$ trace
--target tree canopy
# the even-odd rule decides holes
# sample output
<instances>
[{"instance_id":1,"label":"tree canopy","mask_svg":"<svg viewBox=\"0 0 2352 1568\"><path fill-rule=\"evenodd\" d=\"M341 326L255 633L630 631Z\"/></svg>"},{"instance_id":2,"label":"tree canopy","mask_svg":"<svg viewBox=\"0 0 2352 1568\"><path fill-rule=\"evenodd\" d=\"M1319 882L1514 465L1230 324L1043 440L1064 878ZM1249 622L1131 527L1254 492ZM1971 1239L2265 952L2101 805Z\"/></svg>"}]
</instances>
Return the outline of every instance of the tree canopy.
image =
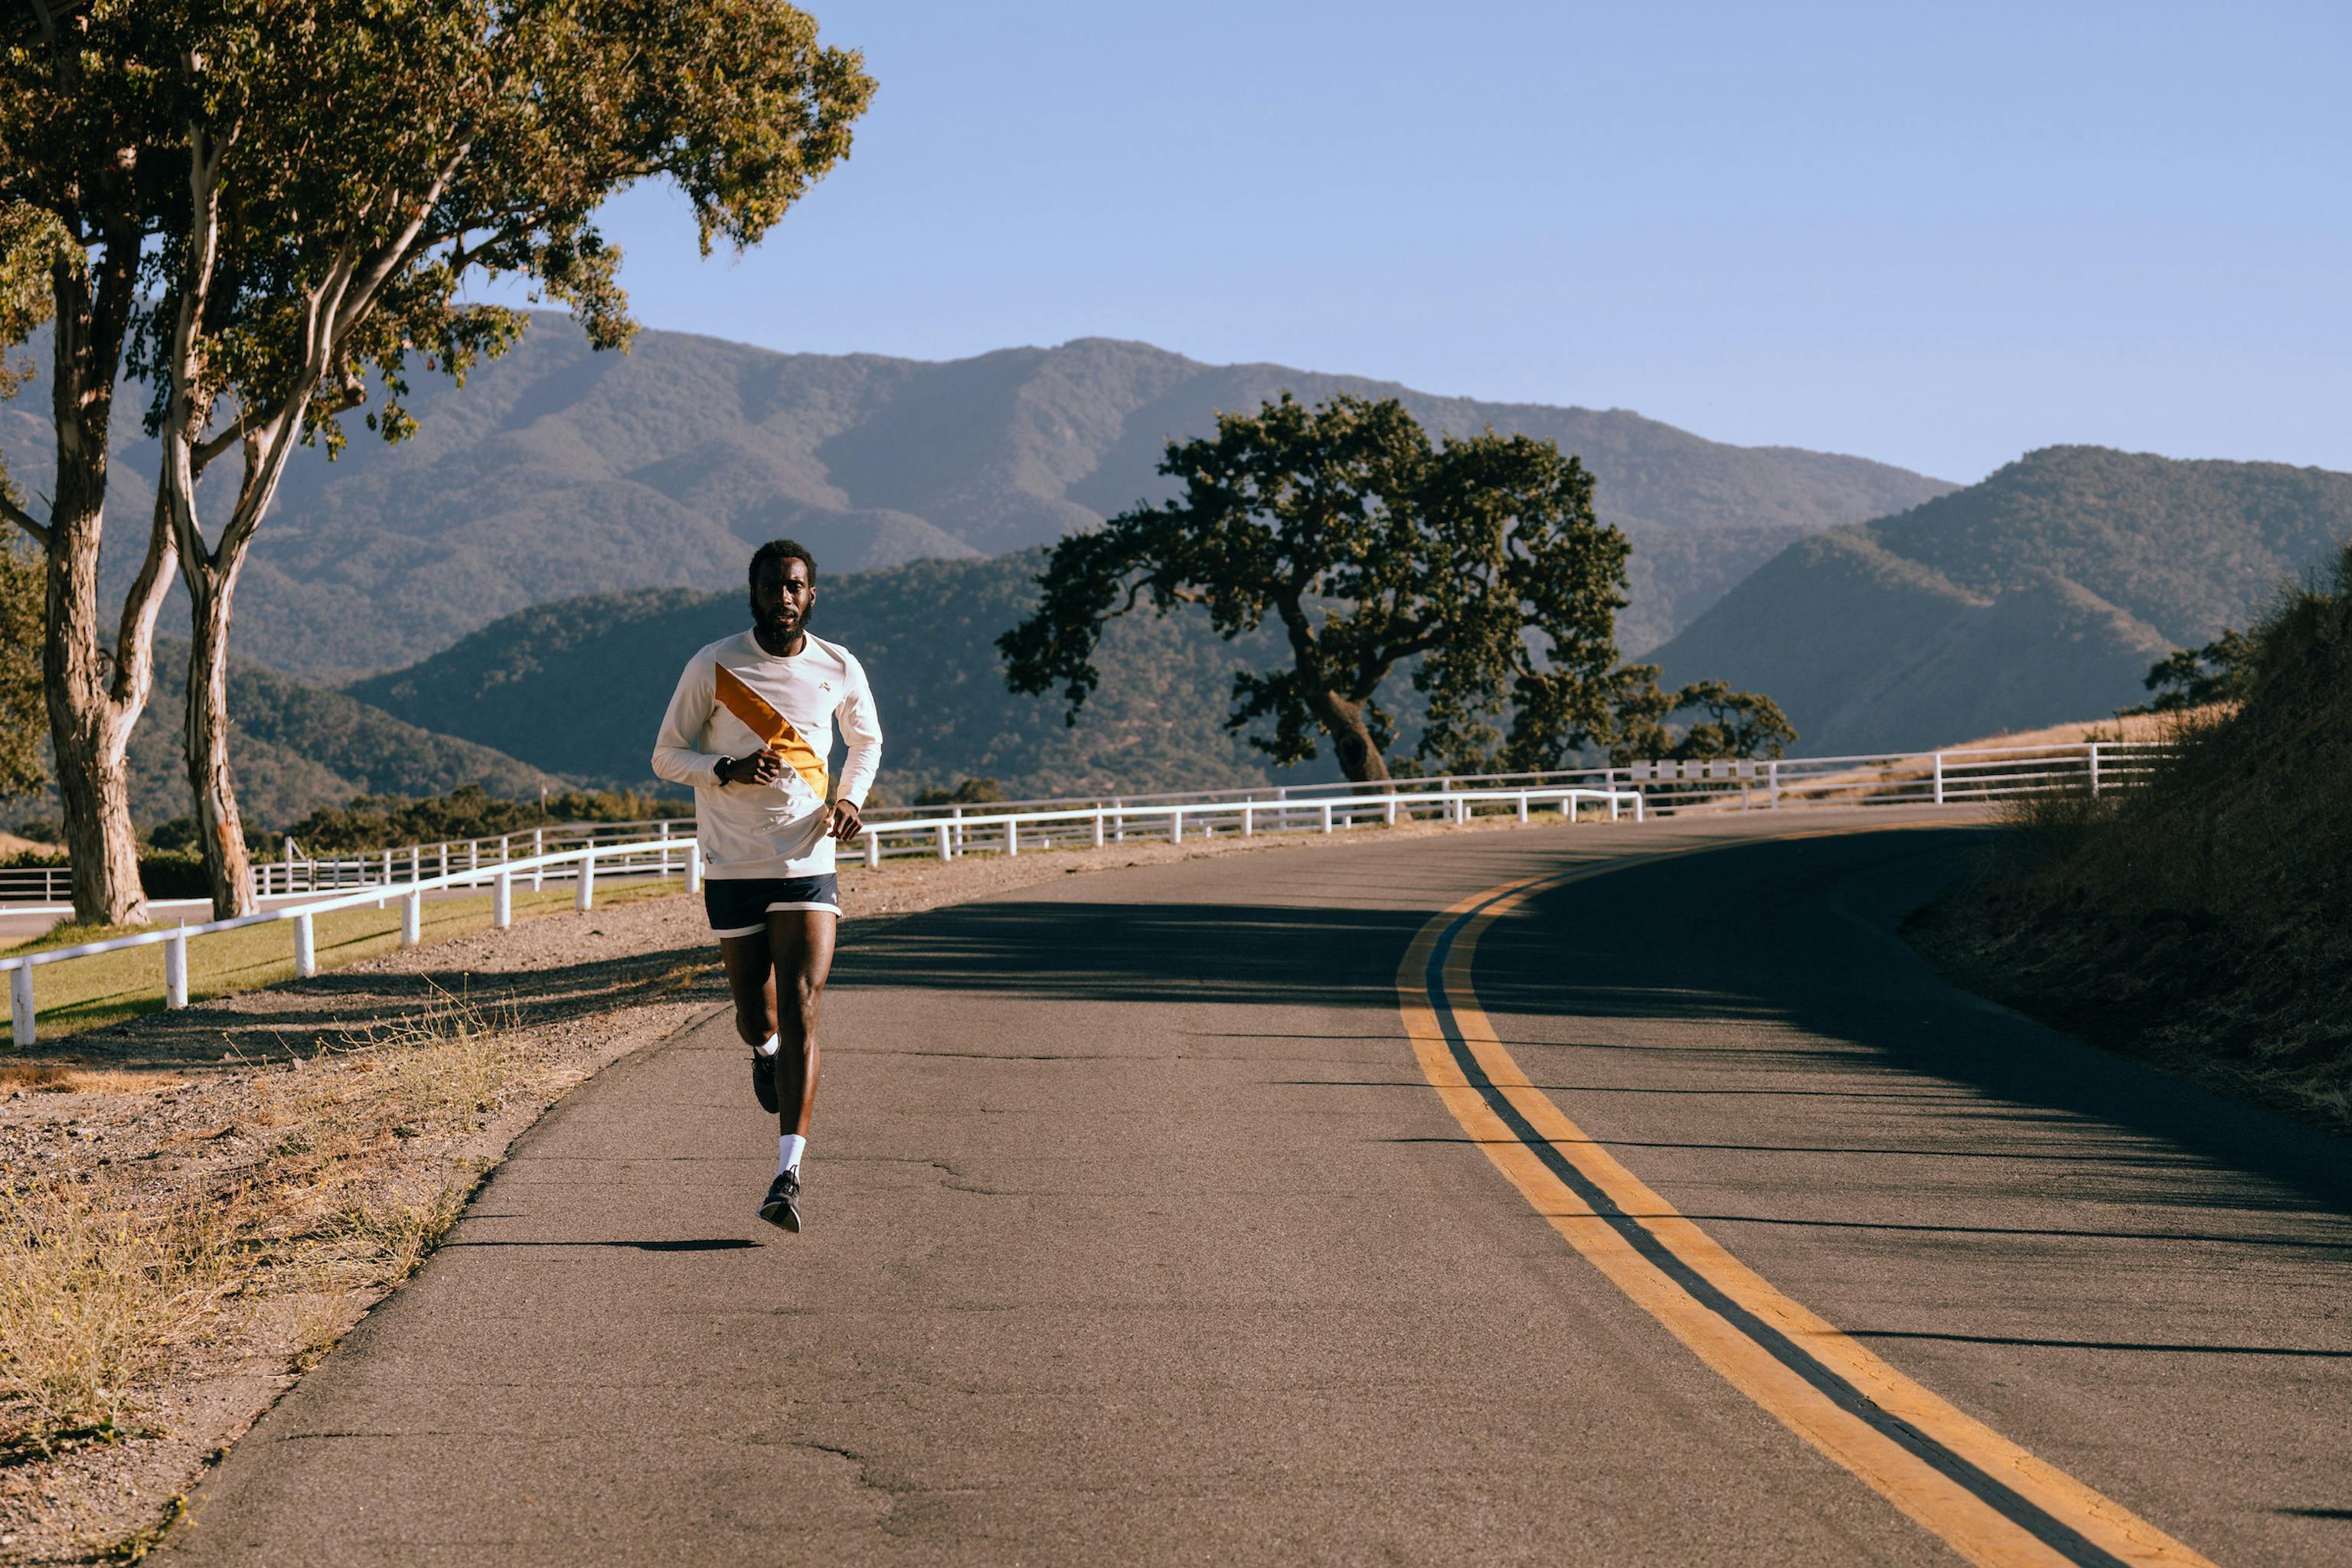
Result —
<instances>
[{"instance_id":1,"label":"tree canopy","mask_svg":"<svg viewBox=\"0 0 2352 1568\"><path fill-rule=\"evenodd\" d=\"M779 0L97 0L71 14L46 5L0 49L0 199L54 218L86 258L108 330L85 334L152 389L147 426L163 440L158 512L186 579L194 615L184 739L203 843L223 912L245 902L242 843L226 756L226 653L234 590L247 550L297 444L341 445L344 416L373 400L365 423L388 441L411 431L407 377L417 365L458 378L521 331L521 311L467 298L467 285L507 275L524 279L532 297L567 303L598 348L625 347L634 328L617 277L620 258L593 223L601 203L638 180L666 178L688 197L703 247L754 244L850 147L850 129L875 89L856 52L819 45L814 19ZM239 458L230 501L200 521L195 492L213 463ZM61 331L89 309L56 268ZM20 508L6 513L37 539L53 536Z\"/></svg>"},{"instance_id":2,"label":"tree canopy","mask_svg":"<svg viewBox=\"0 0 2352 1568\"><path fill-rule=\"evenodd\" d=\"M40 745L46 730L40 649L44 589L41 563L5 537L0 537L0 801L24 796L44 787L49 780Z\"/></svg>"},{"instance_id":3,"label":"tree canopy","mask_svg":"<svg viewBox=\"0 0 2352 1568\"><path fill-rule=\"evenodd\" d=\"M1235 675L1229 729L1271 723L1251 742L1282 763L1307 761L1326 739L1351 780L1387 778L1394 718L1378 699L1382 683L1402 668L1427 705L1414 755L1454 771L1554 769L1588 745L1771 747L1793 733L1769 701L1717 687L1659 695L1653 667L1615 669L1614 613L1623 605L1628 542L1593 515L1591 474L1549 441L1485 433L1432 440L1398 401L1342 395L1310 409L1286 394L1251 415L1220 414L1215 436L1169 444L1159 471L1183 482L1183 494L1158 507L1139 506L1055 547L1043 575L1040 608L998 640L1012 689L1037 694L1059 686L1072 719L1100 679L1093 657L1105 623L1148 602L1159 612L1197 604L1226 638L1277 626L1291 656L1286 667ZM1709 704L1711 718L1677 740L1662 724L1675 710Z\"/></svg>"},{"instance_id":4,"label":"tree canopy","mask_svg":"<svg viewBox=\"0 0 2352 1568\"><path fill-rule=\"evenodd\" d=\"M2225 628L2215 641L2196 648L2180 648L2151 667L2142 683L2154 695L2147 704L2122 710L2123 714L2174 712L2201 708L2215 703L2242 700L2252 682L2257 649L2255 639L2232 628Z\"/></svg>"}]
</instances>

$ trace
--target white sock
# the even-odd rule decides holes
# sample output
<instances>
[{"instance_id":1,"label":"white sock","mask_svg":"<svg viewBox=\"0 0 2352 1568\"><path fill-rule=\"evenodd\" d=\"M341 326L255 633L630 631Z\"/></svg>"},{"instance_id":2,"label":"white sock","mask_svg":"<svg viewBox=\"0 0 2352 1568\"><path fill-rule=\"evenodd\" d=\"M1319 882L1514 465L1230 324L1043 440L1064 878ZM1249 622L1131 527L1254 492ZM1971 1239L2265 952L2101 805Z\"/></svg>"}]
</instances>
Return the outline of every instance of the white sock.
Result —
<instances>
[{"instance_id":1,"label":"white sock","mask_svg":"<svg viewBox=\"0 0 2352 1568\"><path fill-rule=\"evenodd\" d=\"M795 1170L801 1162L807 1140L804 1136L794 1134L780 1134L780 1153L778 1172L780 1175L788 1170Z\"/></svg>"},{"instance_id":2,"label":"white sock","mask_svg":"<svg viewBox=\"0 0 2352 1568\"><path fill-rule=\"evenodd\" d=\"M762 1056L774 1056L780 1048L780 1036L772 1033L764 1043L754 1047L756 1054Z\"/></svg>"}]
</instances>

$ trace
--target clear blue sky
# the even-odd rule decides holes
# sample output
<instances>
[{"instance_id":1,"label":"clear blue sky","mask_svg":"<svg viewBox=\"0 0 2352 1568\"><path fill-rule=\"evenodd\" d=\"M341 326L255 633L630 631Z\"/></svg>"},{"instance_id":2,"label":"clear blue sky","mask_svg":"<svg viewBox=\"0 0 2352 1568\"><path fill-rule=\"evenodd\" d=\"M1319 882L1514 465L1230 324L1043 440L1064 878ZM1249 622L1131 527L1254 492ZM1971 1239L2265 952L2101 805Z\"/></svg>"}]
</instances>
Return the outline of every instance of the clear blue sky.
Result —
<instances>
[{"instance_id":1,"label":"clear blue sky","mask_svg":"<svg viewBox=\"0 0 2352 1568\"><path fill-rule=\"evenodd\" d=\"M642 321L786 349L946 358L1094 334L1144 340L1208 361L1268 360L1478 397L1629 407L1718 439L1851 451L1967 481L2034 446L2081 440L2169 454L2352 466L2352 16L2344 5L1549 5L933 3L924 0L807 0L829 40L863 48L881 88L850 158L751 256L698 260L683 209L668 193L632 192L606 215Z\"/></svg>"}]
</instances>

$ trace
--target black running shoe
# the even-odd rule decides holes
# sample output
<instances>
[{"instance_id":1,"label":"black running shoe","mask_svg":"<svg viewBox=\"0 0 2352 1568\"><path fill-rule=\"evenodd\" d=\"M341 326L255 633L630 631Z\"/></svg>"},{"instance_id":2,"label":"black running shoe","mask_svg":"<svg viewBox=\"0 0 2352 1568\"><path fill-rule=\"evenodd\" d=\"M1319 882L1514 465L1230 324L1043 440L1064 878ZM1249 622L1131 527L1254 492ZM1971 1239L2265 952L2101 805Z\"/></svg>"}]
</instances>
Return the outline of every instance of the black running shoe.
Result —
<instances>
[{"instance_id":1,"label":"black running shoe","mask_svg":"<svg viewBox=\"0 0 2352 1568\"><path fill-rule=\"evenodd\" d=\"M774 1075L774 1068L779 1052L763 1054L755 1047L752 1052L751 1079L756 1099L763 1110L771 1114L778 1113L779 1102Z\"/></svg>"},{"instance_id":2,"label":"black running shoe","mask_svg":"<svg viewBox=\"0 0 2352 1568\"><path fill-rule=\"evenodd\" d=\"M758 1212L760 1218L795 1234L801 1230L801 1217L797 1205L802 1185L796 1170L785 1170L774 1178Z\"/></svg>"}]
</instances>

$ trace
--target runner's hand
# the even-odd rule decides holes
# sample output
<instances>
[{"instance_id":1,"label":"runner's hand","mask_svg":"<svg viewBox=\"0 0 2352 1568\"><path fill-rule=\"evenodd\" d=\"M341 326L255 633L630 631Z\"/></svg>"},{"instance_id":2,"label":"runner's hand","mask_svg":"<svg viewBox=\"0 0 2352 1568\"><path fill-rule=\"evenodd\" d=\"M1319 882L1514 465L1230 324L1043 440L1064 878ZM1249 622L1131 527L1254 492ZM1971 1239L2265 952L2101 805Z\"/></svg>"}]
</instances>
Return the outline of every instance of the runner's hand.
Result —
<instances>
[{"instance_id":1,"label":"runner's hand","mask_svg":"<svg viewBox=\"0 0 2352 1568\"><path fill-rule=\"evenodd\" d=\"M835 800L829 805L825 829L835 840L845 842L863 832L862 814L858 805L845 800Z\"/></svg>"},{"instance_id":2,"label":"runner's hand","mask_svg":"<svg viewBox=\"0 0 2352 1568\"><path fill-rule=\"evenodd\" d=\"M763 749L746 757L735 759L729 769L729 783L745 783L763 786L772 784L782 775L785 764L780 754L772 749Z\"/></svg>"}]
</instances>

